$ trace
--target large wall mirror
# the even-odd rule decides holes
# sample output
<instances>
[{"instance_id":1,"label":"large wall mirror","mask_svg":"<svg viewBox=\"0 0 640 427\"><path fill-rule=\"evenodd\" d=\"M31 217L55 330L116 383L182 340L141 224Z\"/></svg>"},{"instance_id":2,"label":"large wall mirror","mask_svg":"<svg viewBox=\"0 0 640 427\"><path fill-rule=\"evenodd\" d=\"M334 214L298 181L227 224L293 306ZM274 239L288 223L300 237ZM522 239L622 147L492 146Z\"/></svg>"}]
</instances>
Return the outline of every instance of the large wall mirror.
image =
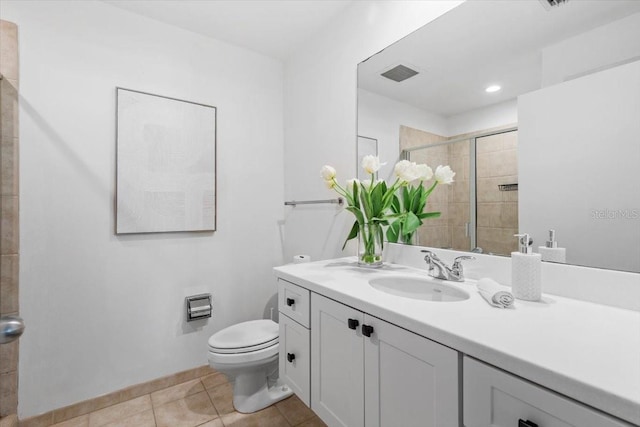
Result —
<instances>
[{"instance_id":1,"label":"large wall mirror","mask_svg":"<svg viewBox=\"0 0 640 427\"><path fill-rule=\"evenodd\" d=\"M640 1L590 1L573 0L551 8L544 0L510 1L478 1L470 0L358 65L358 135L377 140L380 158L388 162L379 177L392 179L393 160L405 158L434 167L449 164L456 173L455 184L439 186L429 199L427 210L442 212L441 218L427 220L418 232L416 244L508 256L516 247L515 233L526 232L533 237L535 251L548 240L549 230L555 230L558 246L566 249L565 263L640 273Z\"/></svg>"}]
</instances>

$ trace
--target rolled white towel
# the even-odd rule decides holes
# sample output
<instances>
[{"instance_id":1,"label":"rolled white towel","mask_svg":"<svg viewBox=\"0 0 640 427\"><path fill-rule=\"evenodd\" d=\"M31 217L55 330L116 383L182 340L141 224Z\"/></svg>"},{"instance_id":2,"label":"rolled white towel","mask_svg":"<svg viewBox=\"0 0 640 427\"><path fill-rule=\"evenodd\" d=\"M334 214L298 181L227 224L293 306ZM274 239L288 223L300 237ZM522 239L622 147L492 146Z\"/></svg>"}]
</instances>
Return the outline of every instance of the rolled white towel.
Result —
<instances>
[{"instance_id":1,"label":"rolled white towel","mask_svg":"<svg viewBox=\"0 0 640 427\"><path fill-rule=\"evenodd\" d=\"M507 308L512 306L514 302L514 296L508 291L506 287L502 286L492 279L488 278L483 278L477 281L477 287L480 294L487 302L493 306L501 308Z\"/></svg>"}]
</instances>

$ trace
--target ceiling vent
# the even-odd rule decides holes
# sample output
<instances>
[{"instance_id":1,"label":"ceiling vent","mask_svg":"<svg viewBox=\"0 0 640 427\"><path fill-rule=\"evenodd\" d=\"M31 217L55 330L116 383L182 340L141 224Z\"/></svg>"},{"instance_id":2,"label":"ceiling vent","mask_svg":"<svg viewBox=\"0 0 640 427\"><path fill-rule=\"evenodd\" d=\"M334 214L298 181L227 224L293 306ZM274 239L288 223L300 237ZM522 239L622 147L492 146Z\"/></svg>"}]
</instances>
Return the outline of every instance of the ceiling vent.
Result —
<instances>
[{"instance_id":1,"label":"ceiling vent","mask_svg":"<svg viewBox=\"0 0 640 427\"><path fill-rule=\"evenodd\" d=\"M543 7L548 11L555 7L561 6L563 4L568 2L570 0L539 0Z\"/></svg>"},{"instance_id":2,"label":"ceiling vent","mask_svg":"<svg viewBox=\"0 0 640 427\"><path fill-rule=\"evenodd\" d=\"M382 76L387 78L396 82L401 82L418 74L418 72L414 70L403 65L397 65L397 66L381 74Z\"/></svg>"}]
</instances>

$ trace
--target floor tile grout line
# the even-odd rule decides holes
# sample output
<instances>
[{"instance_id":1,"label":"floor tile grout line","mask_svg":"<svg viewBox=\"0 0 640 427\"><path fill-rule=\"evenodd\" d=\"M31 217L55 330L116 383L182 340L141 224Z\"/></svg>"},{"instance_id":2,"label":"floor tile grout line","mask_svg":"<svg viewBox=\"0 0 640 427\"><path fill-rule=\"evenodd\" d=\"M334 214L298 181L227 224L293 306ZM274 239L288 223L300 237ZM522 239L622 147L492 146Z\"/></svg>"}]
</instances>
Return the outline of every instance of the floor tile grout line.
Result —
<instances>
[{"instance_id":1,"label":"floor tile grout line","mask_svg":"<svg viewBox=\"0 0 640 427\"><path fill-rule=\"evenodd\" d=\"M151 408L153 417L154 419L154 426L157 427L158 425L157 418L155 412L155 407L152 402Z\"/></svg>"},{"instance_id":2,"label":"floor tile grout line","mask_svg":"<svg viewBox=\"0 0 640 427\"><path fill-rule=\"evenodd\" d=\"M222 423L222 418L217 409L212 399L205 386L203 379L205 377L200 377L200 382L203 387L204 391L206 394L211 404L215 411L217 416L221 421ZM216 418L212 419L215 420Z\"/></svg>"}]
</instances>

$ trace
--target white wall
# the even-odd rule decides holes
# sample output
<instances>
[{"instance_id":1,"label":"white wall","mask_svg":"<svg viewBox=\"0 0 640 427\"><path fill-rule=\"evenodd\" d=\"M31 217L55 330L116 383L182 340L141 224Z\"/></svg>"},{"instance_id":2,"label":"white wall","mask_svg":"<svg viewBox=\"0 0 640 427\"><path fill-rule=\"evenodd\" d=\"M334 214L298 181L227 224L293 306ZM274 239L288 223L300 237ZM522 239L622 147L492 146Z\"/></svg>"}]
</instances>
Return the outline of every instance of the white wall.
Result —
<instances>
[{"instance_id":1,"label":"white wall","mask_svg":"<svg viewBox=\"0 0 640 427\"><path fill-rule=\"evenodd\" d=\"M379 171L379 177L385 179L389 182L393 182L393 167L399 159L399 131L401 125L423 130L444 136L448 136L447 122L445 118L418 108L363 89L358 89L358 135L370 137L377 139L379 156L382 161L388 163Z\"/></svg>"},{"instance_id":2,"label":"white wall","mask_svg":"<svg viewBox=\"0 0 640 427\"><path fill-rule=\"evenodd\" d=\"M542 52L542 87L553 85L586 73L597 71L612 65L619 65L630 60L640 59L640 12L632 15L583 33L546 48Z\"/></svg>"},{"instance_id":3,"label":"white wall","mask_svg":"<svg viewBox=\"0 0 640 427\"><path fill-rule=\"evenodd\" d=\"M518 119L517 110L517 99L507 101L448 117L447 123L449 136L458 135L485 130L507 125L517 124Z\"/></svg>"},{"instance_id":4,"label":"white wall","mask_svg":"<svg viewBox=\"0 0 640 427\"><path fill-rule=\"evenodd\" d=\"M47 1L27 2L2 0L1 18L18 23L20 50L20 146L21 228L20 310L27 326L20 348L19 417L24 418L171 373L207 364L207 338L214 332L234 322L262 317L267 301L277 291L270 268L283 262L279 222L283 214L283 68L280 62L258 54L144 18L96 1ZM119 86L218 106L217 232L114 236L115 150L115 86ZM184 323L184 296L201 292L213 293L215 315L209 322Z\"/></svg>"},{"instance_id":5,"label":"white wall","mask_svg":"<svg viewBox=\"0 0 640 427\"><path fill-rule=\"evenodd\" d=\"M559 246L567 248L567 263L628 271L640 271L640 171L640 144L638 140L640 133L640 60L523 95L519 99L519 230L532 234L535 247L545 244L548 229L556 229Z\"/></svg>"},{"instance_id":6,"label":"white wall","mask_svg":"<svg viewBox=\"0 0 640 427\"><path fill-rule=\"evenodd\" d=\"M330 164L337 168L340 180L355 177L357 67L358 63L461 3L460 1L437 1L425 2L403 1L358 1L349 7L318 35L307 41L302 49L285 63L285 198L302 200L334 197L333 193L325 188L318 172L323 164ZM316 259L325 259L341 255L340 249L353 221L352 215L332 205L305 207L300 206L287 210L285 221L285 259L297 253L307 253Z\"/></svg>"}]
</instances>

